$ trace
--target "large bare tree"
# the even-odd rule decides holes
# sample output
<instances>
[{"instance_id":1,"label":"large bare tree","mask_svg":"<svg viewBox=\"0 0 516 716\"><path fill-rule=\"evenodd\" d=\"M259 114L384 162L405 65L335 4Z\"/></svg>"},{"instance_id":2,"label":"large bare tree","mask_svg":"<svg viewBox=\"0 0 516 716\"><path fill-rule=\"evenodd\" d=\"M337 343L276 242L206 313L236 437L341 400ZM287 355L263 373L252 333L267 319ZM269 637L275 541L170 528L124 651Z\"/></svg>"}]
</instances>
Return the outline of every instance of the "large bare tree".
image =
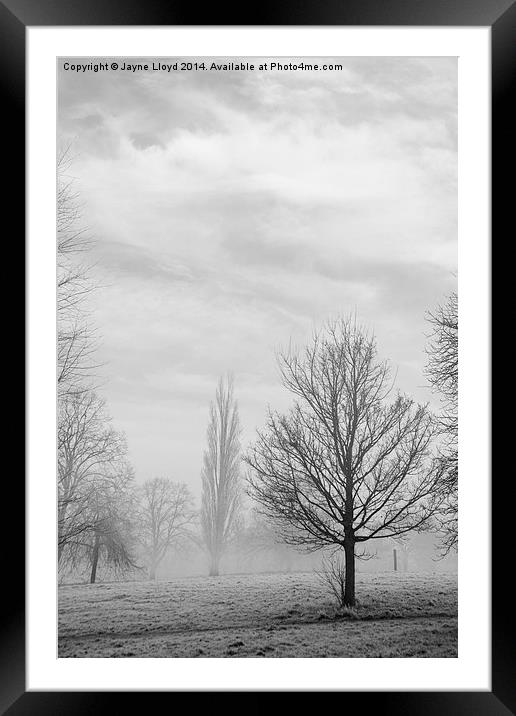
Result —
<instances>
[{"instance_id":1,"label":"large bare tree","mask_svg":"<svg viewBox=\"0 0 516 716\"><path fill-rule=\"evenodd\" d=\"M440 523L442 539L443 554L447 554L451 549L457 549L458 543L458 449L457 445L458 433L458 298L456 293L452 293L443 305L438 306L434 312L426 315L431 327L427 348L428 360L426 370L427 377L433 389L440 397L442 409L438 419L443 440L441 451L444 468L442 490L446 498L440 514Z\"/></svg>"},{"instance_id":2,"label":"large bare tree","mask_svg":"<svg viewBox=\"0 0 516 716\"><path fill-rule=\"evenodd\" d=\"M237 402L234 397L233 379L229 376L220 379L216 391L215 401L210 405L210 417L207 432L207 447L204 454L202 474L202 499L201 518L202 540L210 560L209 572L211 576L218 576L220 567L220 561L237 527L241 501L240 466L240 427Z\"/></svg>"},{"instance_id":3,"label":"large bare tree","mask_svg":"<svg viewBox=\"0 0 516 716\"><path fill-rule=\"evenodd\" d=\"M340 319L329 323L303 352L289 350L278 355L283 384L298 398L288 415L269 412L267 427L260 433L244 459L250 467L249 492L266 516L275 521L287 542L315 549L337 544L345 551L345 606L355 606L355 559L368 540L395 537L427 527L439 506L439 462L431 456L431 443L436 431L435 424L427 408L400 394L388 399L393 390L388 363L378 360L375 339L351 319Z\"/></svg>"},{"instance_id":4,"label":"large bare tree","mask_svg":"<svg viewBox=\"0 0 516 716\"><path fill-rule=\"evenodd\" d=\"M157 569L170 548L189 535L194 520L193 501L192 495L185 484L173 482L165 478L155 478L146 482L141 489L139 516L139 527L140 541L143 547L148 566L149 578L155 580Z\"/></svg>"}]
</instances>

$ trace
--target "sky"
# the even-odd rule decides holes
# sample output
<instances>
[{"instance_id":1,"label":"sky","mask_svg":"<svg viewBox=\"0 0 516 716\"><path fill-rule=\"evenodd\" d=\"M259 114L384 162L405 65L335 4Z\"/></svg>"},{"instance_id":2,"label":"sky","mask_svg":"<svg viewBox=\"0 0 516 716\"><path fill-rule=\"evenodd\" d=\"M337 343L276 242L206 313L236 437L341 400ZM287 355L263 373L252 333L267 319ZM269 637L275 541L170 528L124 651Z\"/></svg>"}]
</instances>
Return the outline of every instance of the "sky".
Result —
<instances>
[{"instance_id":1,"label":"sky","mask_svg":"<svg viewBox=\"0 0 516 716\"><path fill-rule=\"evenodd\" d=\"M438 406L424 379L426 312L435 308L457 285L457 58L370 58L308 58L304 61L342 64L341 71L318 71L71 72L58 68L58 145L72 147L73 162L69 170L81 203L82 223L94 241L91 251L92 275L99 287L91 299L92 316L99 335L102 389L116 428L124 431L138 482L160 475L187 484L198 498L209 407L220 375L233 373L245 447L265 421L267 406L285 411L293 400L280 385L275 353L290 342L303 347L328 318L352 313L377 335L379 357L389 359L397 373L397 386L416 400ZM130 58L128 62L174 62L179 58ZM259 66L263 58L229 58Z\"/></svg>"}]
</instances>

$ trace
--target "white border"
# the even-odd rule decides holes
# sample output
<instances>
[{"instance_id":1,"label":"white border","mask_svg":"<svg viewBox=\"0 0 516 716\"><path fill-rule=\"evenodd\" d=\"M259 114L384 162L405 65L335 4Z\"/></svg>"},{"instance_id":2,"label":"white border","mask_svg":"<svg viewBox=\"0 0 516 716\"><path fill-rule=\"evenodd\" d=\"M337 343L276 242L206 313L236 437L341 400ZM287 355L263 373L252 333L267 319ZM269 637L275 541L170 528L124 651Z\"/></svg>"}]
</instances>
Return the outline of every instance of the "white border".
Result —
<instances>
[{"instance_id":1,"label":"white border","mask_svg":"<svg viewBox=\"0 0 516 716\"><path fill-rule=\"evenodd\" d=\"M490 109L490 28L370 28L348 27L310 28L209 27L105 28L37 28L28 28L28 464L27 493L27 690L219 690L223 689L462 690L490 690L490 582L489 377ZM460 483L459 626L459 658L451 659L56 659L55 481L55 214L56 57L61 56L203 56L211 56L459 56L459 298L461 331L460 352Z\"/></svg>"}]
</instances>

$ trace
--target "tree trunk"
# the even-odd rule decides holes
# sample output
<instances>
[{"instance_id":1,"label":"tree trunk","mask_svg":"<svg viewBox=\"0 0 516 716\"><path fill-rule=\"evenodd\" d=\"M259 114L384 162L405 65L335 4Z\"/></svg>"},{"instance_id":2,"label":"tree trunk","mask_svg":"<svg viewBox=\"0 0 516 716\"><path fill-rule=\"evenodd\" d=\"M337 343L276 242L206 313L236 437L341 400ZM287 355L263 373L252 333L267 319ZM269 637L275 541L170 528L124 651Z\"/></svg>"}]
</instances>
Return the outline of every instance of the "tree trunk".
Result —
<instances>
[{"instance_id":1,"label":"tree trunk","mask_svg":"<svg viewBox=\"0 0 516 716\"><path fill-rule=\"evenodd\" d=\"M149 580L154 581L156 580L156 575L158 566L163 555L159 553L159 548L155 543L151 549L149 556L149 561L148 574Z\"/></svg>"},{"instance_id":2,"label":"tree trunk","mask_svg":"<svg viewBox=\"0 0 516 716\"><path fill-rule=\"evenodd\" d=\"M90 582L91 584L95 583L98 562L100 537L97 533L95 539L93 550L92 559L92 566L90 578Z\"/></svg>"},{"instance_id":3,"label":"tree trunk","mask_svg":"<svg viewBox=\"0 0 516 716\"><path fill-rule=\"evenodd\" d=\"M58 512L58 564L59 566L65 545L63 533L65 528L63 527L66 515L66 503L59 507Z\"/></svg>"},{"instance_id":4,"label":"tree trunk","mask_svg":"<svg viewBox=\"0 0 516 716\"><path fill-rule=\"evenodd\" d=\"M344 542L345 560L345 581L344 606L353 607L356 605L355 592L355 554L354 550L355 546L355 540L352 538L345 538Z\"/></svg>"}]
</instances>

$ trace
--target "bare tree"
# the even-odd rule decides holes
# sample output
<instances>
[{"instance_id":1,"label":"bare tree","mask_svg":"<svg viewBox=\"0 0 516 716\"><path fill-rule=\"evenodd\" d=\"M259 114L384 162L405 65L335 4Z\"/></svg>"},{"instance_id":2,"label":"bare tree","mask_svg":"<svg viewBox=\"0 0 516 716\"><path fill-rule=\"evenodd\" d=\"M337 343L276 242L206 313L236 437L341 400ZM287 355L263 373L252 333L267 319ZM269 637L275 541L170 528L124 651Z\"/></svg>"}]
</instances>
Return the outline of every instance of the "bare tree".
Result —
<instances>
[{"instance_id":1,"label":"bare tree","mask_svg":"<svg viewBox=\"0 0 516 716\"><path fill-rule=\"evenodd\" d=\"M104 468L103 474L98 476L91 484L83 515L82 530L66 543L66 550L63 554L60 566L64 569L79 572L87 571L90 583L95 583L100 565L109 575L117 576L131 570L139 569L136 559L135 522L133 488L134 475L132 469L128 463L121 461Z\"/></svg>"},{"instance_id":2,"label":"bare tree","mask_svg":"<svg viewBox=\"0 0 516 716\"><path fill-rule=\"evenodd\" d=\"M376 341L351 319L339 319L329 324L301 354L291 350L278 355L283 384L298 398L289 414L283 415L270 411L266 429L260 433L245 459L250 468L249 492L265 515L276 521L286 541L313 550L329 545L340 545L345 551L345 606L355 606L355 560L358 547L369 540L395 537L428 526L440 503L436 490L439 483L440 463L429 453L436 426L427 408L398 393L390 403L386 401L393 388L388 364L377 360Z\"/></svg>"},{"instance_id":3,"label":"bare tree","mask_svg":"<svg viewBox=\"0 0 516 716\"><path fill-rule=\"evenodd\" d=\"M94 357L97 346L93 330L88 320L87 299L95 287L90 277L88 264L85 259L91 246L91 238L82 226L79 199L73 187L73 179L68 173L71 163L70 146L59 152L57 163L57 295L58 329L57 353L58 417L58 566L75 568L84 563L91 564L90 581L95 581L99 561L104 561L116 570L135 566L131 552L129 522L122 506L127 505L127 495L132 478L132 472L125 459L127 451L124 436L112 429L103 400L92 391L95 370L98 366Z\"/></svg>"},{"instance_id":4,"label":"bare tree","mask_svg":"<svg viewBox=\"0 0 516 716\"><path fill-rule=\"evenodd\" d=\"M237 526L241 503L240 472L240 427L237 403L234 397L232 377L220 378L217 388L215 400L210 407L210 417L207 433L207 449L205 450L202 473L202 500L201 517L202 539L210 559L209 575L215 576L219 575L220 561L234 533Z\"/></svg>"},{"instance_id":5,"label":"bare tree","mask_svg":"<svg viewBox=\"0 0 516 716\"><path fill-rule=\"evenodd\" d=\"M185 537L189 536L189 531L194 522L193 499L186 485L181 483L176 483L164 478L155 478L145 483L141 491L139 515L139 536L148 564L149 578L155 580L157 568L171 547Z\"/></svg>"},{"instance_id":6,"label":"bare tree","mask_svg":"<svg viewBox=\"0 0 516 716\"><path fill-rule=\"evenodd\" d=\"M89 501L89 508L91 515L91 527L81 541L85 547L78 550L79 555L83 552L90 569L90 583L95 583L99 564L103 564L113 573L118 574L138 569L136 557L135 518L133 486L134 476L132 468L126 463L121 463L113 473L97 483Z\"/></svg>"},{"instance_id":7,"label":"bare tree","mask_svg":"<svg viewBox=\"0 0 516 716\"><path fill-rule=\"evenodd\" d=\"M88 321L87 298L94 289L85 257L91 246L91 238L85 229L81 227L81 214L78 196L73 187L73 180L68 173L71 162L70 147L59 152L57 163L57 305L58 314L57 378L60 397L68 394L81 392L92 388L91 380L97 366L94 356L97 347L93 328Z\"/></svg>"},{"instance_id":8,"label":"bare tree","mask_svg":"<svg viewBox=\"0 0 516 716\"><path fill-rule=\"evenodd\" d=\"M69 551L83 543L83 537L95 526L95 511L93 507L102 491L101 486L112 481L125 457L127 451L124 436L113 429L106 411L105 402L94 393L88 392L64 395L59 402L58 435L58 558L60 564L65 550Z\"/></svg>"},{"instance_id":9,"label":"bare tree","mask_svg":"<svg viewBox=\"0 0 516 716\"><path fill-rule=\"evenodd\" d=\"M432 329L427 346L428 361L426 369L426 375L433 389L441 397L442 411L439 417L440 432L444 442L441 452L444 467L442 485L442 492L446 498L443 504L439 517L443 556L453 549L457 549L458 543L458 450L457 446L458 430L458 298L456 293L451 293L444 305L438 307L434 313L426 315Z\"/></svg>"}]
</instances>

